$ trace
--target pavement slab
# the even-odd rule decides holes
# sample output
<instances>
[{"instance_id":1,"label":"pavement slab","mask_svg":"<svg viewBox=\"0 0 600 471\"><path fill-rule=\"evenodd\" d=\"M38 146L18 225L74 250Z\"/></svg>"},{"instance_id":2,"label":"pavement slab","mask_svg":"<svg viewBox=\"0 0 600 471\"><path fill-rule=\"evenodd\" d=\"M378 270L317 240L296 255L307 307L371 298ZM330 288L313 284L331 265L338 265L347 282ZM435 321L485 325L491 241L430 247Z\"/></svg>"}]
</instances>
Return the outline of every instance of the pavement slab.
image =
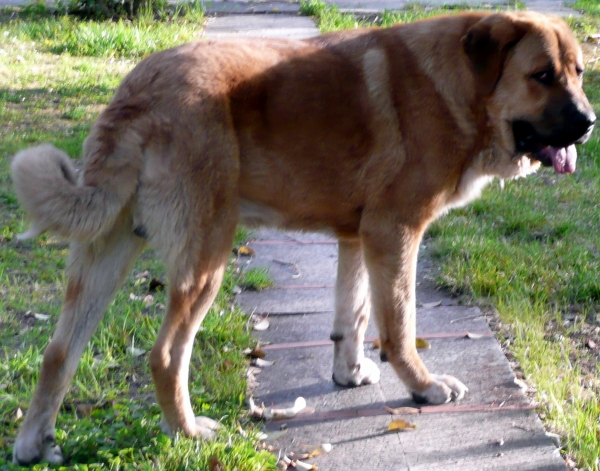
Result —
<instances>
[{"instance_id":1,"label":"pavement slab","mask_svg":"<svg viewBox=\"0 0 600 471\"><path fill-rule=\"evenodd\" d=\"M515 375L481 312L477 307L460 305L446 293L438 289L433 280L437 267L427 256L425 245L419 258L417 282L417 335L428 339L431 348L419 351L430 372L455 375L469 387L469 392L462 402L438 406L420 406L414 403L408 391L399 380L389 363L382 363L372 341L378 336L372 320L366 332L365 356L373 360L381 370L381 381L377 384L354 388L339 387L332 380L333 348L329 336L333 320L333 292L337 267L337 246L334 239L322 235L261 230L248 245L256 254L250 259L239 259L247 267L267 267L275 282L275 287L259 292L244 292L237 297L246 312L269 316L270 326L267 330L255 333L272 365L261 369L256 376L259 386L253 391L256 404L277 408L291 407L299 396L305 398L309 408L291 420L264 422L269 443L286 453L308 451L322 443L332 443L333 451L310 460L321 470L392 470L446 471L504 470L509 471L566 470L559 451L546 435L531 401L514 382ZM420 413L401 417L417 425L417 429L398 432L386 432L392 418L384 406L420 408ZM470 339L466 333L478 334Z\"/></svg>"},{"instance_id":2,"label":"pavement slab","mask_svg":"<svg viewBox=\"0 0 600 471\"><path fill-rule=\"evenodd\" d=\"M223 3L222 7L230 7L237 5L241 8L237 11L233 10L233 14L229 16L208 19L203 30L203 35L211 39L227 38L252 37L298 39L304 39L316 36L319 32L311 18L295 15L244 15L240 13L272 13L275 8L278 13L288 11L295 14L294 10L289 10L282 5L276 7L271 5L264 10L257 11L258 4L246 4L234 2Z\"/></svg>"}]
</instances>

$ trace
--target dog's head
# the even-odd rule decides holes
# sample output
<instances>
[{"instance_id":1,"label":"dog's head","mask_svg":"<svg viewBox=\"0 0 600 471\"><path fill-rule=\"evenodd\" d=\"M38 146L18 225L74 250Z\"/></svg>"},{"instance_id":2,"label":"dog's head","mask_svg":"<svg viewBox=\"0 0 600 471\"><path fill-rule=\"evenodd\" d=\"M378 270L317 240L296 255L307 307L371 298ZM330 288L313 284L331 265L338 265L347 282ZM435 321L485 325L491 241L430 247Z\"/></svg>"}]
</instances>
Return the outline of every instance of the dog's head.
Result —
<instances>
[{"instance_id":1,"label":"dog's head","mask_svg":"<svg viewBox=\"0 0 600 471\"><path fill-rule=\"evenodd\" d=\"M572 173L575 169L577 153L574 145L584 143L591 134L596 117L582 89L583 67L582 52L574 36L564 21L560 19L530 12L497 14L485 17L471 27L463 39L463 46L472 63L480 96L485 97L488 114L493 131L495 152L511 159L512 169L505 168L510 174L498 176L505 177L521 176L542 165L551 166L559 173Z\"/></svg>"}]
</instances>

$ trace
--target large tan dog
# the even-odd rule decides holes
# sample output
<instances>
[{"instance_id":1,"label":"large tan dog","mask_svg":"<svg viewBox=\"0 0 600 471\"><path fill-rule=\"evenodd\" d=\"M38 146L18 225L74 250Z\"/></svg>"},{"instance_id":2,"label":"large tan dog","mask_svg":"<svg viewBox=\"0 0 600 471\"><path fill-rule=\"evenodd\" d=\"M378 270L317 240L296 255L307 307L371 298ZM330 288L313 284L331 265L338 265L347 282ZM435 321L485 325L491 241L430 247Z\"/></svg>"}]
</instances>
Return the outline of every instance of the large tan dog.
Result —
<instances>
[{"instance_id":1,"label":"large tan dog","mask_svg":"<svg viewBox=\"0 0 600 471\"><path fill-rule=\"evenodd\" d=\"M336 311L332 338L335 342L334 381L348 386L378 382L379 368L363 355L363 338L371 309L380 332L382 351L417 400L438 404L462 398L468 388L451 376L430 374L415 350L415 270L419 242L428 224L447 209L468 203L494 176L503 179L525 176L545 164L562 174L575 171L575 147L588 138L596 118L582 90L582 54L564 21L532 13L468 13L384 29L353 30L302 41L250 39L189 44L153 55L140 63L124 80L110 106L100 115L84 145L83 170L78 177L66 155L47 144L23 151L14 158L12 169L18 197L34 223L24 237L32 237L48 230L72 240L64 308L54 336L47 347L37 389L14 448L14 462L62 461L61 451L55 443L55 419L83 350L111 299L146 243L158 249L167 265L169 280L169 308L149 359L166 432L209 437L217 425L209 419L194 416L188 393L188 368L194 337L219 287L230 252L236 224L269 225L292 229L327 231L340 237Z\"/></svg>"}]
</instances>

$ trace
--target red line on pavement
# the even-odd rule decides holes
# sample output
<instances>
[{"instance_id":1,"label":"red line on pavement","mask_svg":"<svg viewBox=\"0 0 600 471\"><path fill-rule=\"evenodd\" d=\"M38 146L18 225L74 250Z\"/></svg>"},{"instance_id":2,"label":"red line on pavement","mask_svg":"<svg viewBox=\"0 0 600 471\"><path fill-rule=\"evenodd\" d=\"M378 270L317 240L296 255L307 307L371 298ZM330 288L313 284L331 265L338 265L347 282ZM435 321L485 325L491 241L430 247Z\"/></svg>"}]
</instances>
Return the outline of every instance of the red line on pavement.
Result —
<instances>
[{"instance_id":1,"label":"red line on pavement","mask_svg":"<svg viewBox=\"0 0 600 471\"><path fill-rule=\"evenodd\" d=\"M446 413L473 413L478 412L497 413L515 411L524 411L535 410L536 406L533 404L515 404L499 406L491 404L446 404L448 405L430 406L422 406L420 409L420 414L427 415ZM385 408L363 408L361 409L317 412L310 414L299 412L297 416L291 419L287 419L288 422L311 421L321 421L346 419L363 417L391 415Z\"/></svg>"},{"instance_id":2,"label":"red line on pavement","mask_svg":"<svg viewBox=\"0 0 600 471\"><path fill-rule=\"evenodd\" d=\"M306 289L330 289L334 288L334 285L328 285L324 284L326 285L277 285L272 288L275 289L295 289L299 290Z\"/></svg>"},{"instance_id":3,"label":"red line on pavement","mask_svg":"<svg viewBox=\"0 0 600 471\"><path fill-rule=\"evenodd\" d=\"M318 340L314 341L295 342L285 343L280 343L264 345L260 348L264 350L277 350L299 348L327 346L334 343L330 340ZM468 333L467 331L463 331L459 332L455 332L420 334L416 335L421 338L431 339L444 338L466 338ZM485 338L493 337L493 334L490 330L486 332L478 333L470 333L473 335L480 335ZM378 337L369 337L365 339L365 343L371 343Z\"/></svg>"},{"instance_id":4,"label":"red line on pavement","mask_svg":"<svg viewBox=\"0 0 600 471\"><path fill-rule=\"evenodd\" d=\"M326 240L308 241L292 240L294 241L284 240L257 240L249 242L249 245L334 245L338 243L336 240Z\"/></svg>"}]
</instances>

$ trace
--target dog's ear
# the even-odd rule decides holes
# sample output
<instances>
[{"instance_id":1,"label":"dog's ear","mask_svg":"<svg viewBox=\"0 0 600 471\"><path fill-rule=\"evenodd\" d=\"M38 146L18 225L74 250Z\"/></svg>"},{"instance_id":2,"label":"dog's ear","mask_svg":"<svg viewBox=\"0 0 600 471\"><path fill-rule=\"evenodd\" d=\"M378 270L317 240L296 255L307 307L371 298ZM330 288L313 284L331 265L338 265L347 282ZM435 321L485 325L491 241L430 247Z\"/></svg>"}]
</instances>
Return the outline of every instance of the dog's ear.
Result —
<instances>
[{"instance_id":1,"label":"dog's ear","mask_svg":"<svg viewBox=\"0 0 600 471\"><path fill-rule=\"evenodd\" d=\"M529 28L528 24L508 14L501 13L485 17L471 27L462 39L464 51L470 59L477 78L477 87L479 92L484 95L488 95L492 93L501 76L505 58L509 50L525 35Z\"/></svg>"}]
</instances>

